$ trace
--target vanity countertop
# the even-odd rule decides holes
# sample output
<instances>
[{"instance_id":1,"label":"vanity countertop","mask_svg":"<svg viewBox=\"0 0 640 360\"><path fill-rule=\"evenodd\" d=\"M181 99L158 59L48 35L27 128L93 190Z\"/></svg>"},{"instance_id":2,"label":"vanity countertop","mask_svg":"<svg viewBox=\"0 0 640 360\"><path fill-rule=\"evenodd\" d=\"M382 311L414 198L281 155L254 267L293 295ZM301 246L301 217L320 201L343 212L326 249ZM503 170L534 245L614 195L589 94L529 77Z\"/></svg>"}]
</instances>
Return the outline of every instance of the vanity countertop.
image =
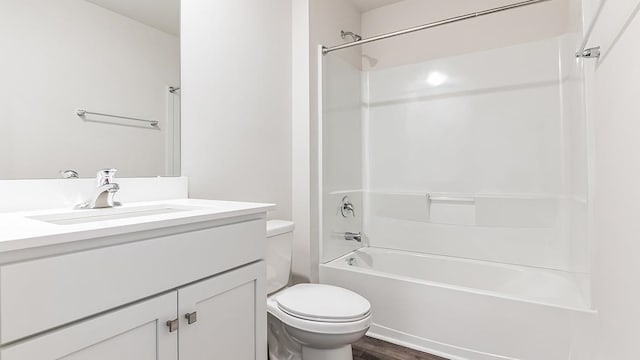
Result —
<instances>
[{"instance_id":1,"label":"vanity countertop","mask_svg":"<svg viewBox=\"0 0 640 360\"><path fill-rule=\"evenodd\" d=\"M108 237L143 231L155 230L165 228L260 214L274 209L275 205L269 204L193 199L170 200L128 203L118 207L106 209L74 210L66 208L0 214L0 253L77 242L83 240ZM57 224L43 219L55 219L59 217L72 217L77 214L79 218L99 217L100 221L91 221L83 220L79 222L69 221L65 224ZM118 218L117 214L135 212L139 209L149 211L150 215L142 215ZM163 209L169 211L153 213L154 209Z\"/></svg>"}]
</instances>

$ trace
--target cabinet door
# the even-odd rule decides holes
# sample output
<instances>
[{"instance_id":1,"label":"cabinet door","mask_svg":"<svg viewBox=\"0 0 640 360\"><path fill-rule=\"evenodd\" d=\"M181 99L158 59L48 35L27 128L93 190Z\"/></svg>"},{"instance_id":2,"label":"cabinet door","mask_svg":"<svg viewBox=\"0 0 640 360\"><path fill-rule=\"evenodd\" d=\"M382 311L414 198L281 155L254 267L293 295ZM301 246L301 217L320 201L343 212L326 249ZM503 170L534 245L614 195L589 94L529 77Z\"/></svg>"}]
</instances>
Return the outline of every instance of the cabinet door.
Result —
<instances>
[{"instance_id":1,"label":"cabinet door","mask_svg":"<svg viewBox=\"0 0 640 360\"><path fill-rule=\"evenodd\" d=\"M266 360L267 354L265 268L264 262L261 261L197 283L178 290L179 315L180 321L179 342L180 360L228 359L239 360Z\"/></svg>"},{"instance_id":2,"label":"cabinet door","mask_svg":"<svg viewBox=\"0 0 640 360\"><path fill-rule=\"evenodd\" d=\"M169 332L166 322L176 318L177 300L177 293L174 292L114 311L31 338L0 349L0 360L45 360L49 359L82 360L177 360L177 332Z\"/></svg>"}]
</instances>

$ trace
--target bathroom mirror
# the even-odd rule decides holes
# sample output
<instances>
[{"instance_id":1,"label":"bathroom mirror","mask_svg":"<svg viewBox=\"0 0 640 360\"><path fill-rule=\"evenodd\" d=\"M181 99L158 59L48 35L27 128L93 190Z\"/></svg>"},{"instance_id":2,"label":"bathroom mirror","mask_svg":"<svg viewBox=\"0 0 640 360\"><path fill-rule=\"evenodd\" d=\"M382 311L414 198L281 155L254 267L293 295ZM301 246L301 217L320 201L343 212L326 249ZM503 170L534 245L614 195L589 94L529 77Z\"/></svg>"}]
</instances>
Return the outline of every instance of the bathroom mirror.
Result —
<instances>
[{"instance_id":1,"label":"bathroom mirror","mask_svg":"<svg viewBox=\"0 0 640 360\"><path fill-rule=\"evenodd\" d=\"M0 71L3 82L0 92L0 179L60 178L64 170L74 170L82 177L94 177L97 169L117 167L119 177L180 176L180 75L179 0L7 0L0 2L0 32L2 48Z\"/></svg>"}]
</instances>

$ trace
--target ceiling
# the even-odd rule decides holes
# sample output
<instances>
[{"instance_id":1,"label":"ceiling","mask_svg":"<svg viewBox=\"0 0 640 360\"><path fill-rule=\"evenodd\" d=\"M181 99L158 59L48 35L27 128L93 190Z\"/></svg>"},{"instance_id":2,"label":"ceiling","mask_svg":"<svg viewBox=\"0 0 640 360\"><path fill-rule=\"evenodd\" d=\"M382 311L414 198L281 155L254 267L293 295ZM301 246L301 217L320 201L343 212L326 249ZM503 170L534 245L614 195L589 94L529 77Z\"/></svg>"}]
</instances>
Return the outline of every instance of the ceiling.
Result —
<instances>
[{"instance_id":1,"label":"ceiling","mask_svg":"<svg viewBox=\"0 0 640 360\"><path fill-rule=\"evenodd\" d=\"M87 1L150 26L170 34L178 36L180 31L179 20L180 0L85 0Z\"/></svg>"},{"instance_id":2,"label":"ceiling","mask_svg":"<svg viewBox=\"0 0 640 360\"><path fill-rule=\"evenodd\" d=\"M363 13L373 9L388 5L399 2L404 0L351 0L354 5Z\"/></svg>"}]
</instances>

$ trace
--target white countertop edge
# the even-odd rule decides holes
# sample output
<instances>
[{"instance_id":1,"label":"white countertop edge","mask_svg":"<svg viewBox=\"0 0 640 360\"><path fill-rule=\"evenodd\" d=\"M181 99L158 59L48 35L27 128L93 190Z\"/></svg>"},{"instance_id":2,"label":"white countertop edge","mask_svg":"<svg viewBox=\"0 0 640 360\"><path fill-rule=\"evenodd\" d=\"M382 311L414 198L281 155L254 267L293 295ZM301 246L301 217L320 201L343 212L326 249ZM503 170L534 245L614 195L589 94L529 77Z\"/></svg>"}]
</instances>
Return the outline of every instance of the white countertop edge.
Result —
<instances>
[{"instance_id":1,"label":"white countertop edge","mask_svg":"<svg viewBox=\"0 0 640 360\"><path fill-rule=\"evenodd\" d=\"M275 209L276 205L270 204L192 199L166 200L129 203L119 207L125 209L130 208L162 205L185 206L197 208L192 210L163 214L152 215L68 225L59 225L28 218L33 216L52 215L77 211L101 211L99 210L73 210L66 208L0 214L0 252L6 252L24 250L110 236L115 236L130 233L204 222L263 213Z\"/></svg>"}]
</instances>

